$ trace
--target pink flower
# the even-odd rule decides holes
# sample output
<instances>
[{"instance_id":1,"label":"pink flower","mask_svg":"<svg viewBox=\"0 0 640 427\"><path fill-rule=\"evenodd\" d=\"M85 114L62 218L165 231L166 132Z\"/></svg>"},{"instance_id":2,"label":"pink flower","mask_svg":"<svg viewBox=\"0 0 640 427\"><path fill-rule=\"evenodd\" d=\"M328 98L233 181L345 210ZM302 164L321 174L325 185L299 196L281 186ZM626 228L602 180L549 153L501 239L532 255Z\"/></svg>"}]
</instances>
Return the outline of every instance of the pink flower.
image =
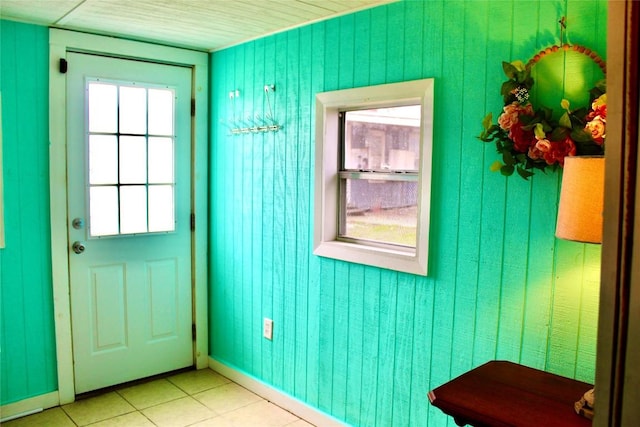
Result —
<instances>
[{"instance_id":1,"label":"pink flower","mask_svg":"<svg viewBox=\"0 0 640 427\"><path fill-rule=\"evenodd\" d=\"M500 127L504 130L510 130L515 124L519 122L519 115L533 115L534 113L531 104L528 104L523 107L522 105L515 101L508 105L503 108L503 112L498 119L498 123Z\"/></svg>"},{"instance_id":2,"label":"pink flower","mask_svg":"<svg viewBox=\"0 0 640 427\"><path fill-rule=\"evenodd\" d=\"M602 145L604 141L606 128L606 119L600 116L596 116L590 121L586 123L585 130L590 133L593 139L597 144Z\"/></svg>"},{"instance_id":3,"label":"pink flower","mask_svg":"<svg viewBox=\"0 0 640 427\"><path fill-rule=\"evenodd\" d=\"M504 130L510 130L513 125L517 123L518 123L518 115L517 113L513 113L509 114L505 112L505 113L501 114L499 118L498 119L498 123L500 127Z\"/></svg>"},{"instance_id":4,"label":"pink flower","mask_svg":"<svg viewBox=\"0 0 640 427\"><path fill-rule=\"evenodd\" d=\"M551 142L547 139L538 139L535 145L535 147L538 151L542 153L546 153L550 151L551 147Z\"/></svg>"},{"instance_id":5,"label":"pink flower","mask_svg":"<svg viewBox=\"0 0 640 427\"><path fill-rule=\"evenodd\" d=\"M606 94L604 94L592 101L591 110L585 117L586 121L590 121L594 119L599 116L606 123L607 110L606 99Z\"/></svg>"},{"instance_id":6,"label":"pink flower","mask_svg":"<svg viewBox=\"0 0 640 427\"><path fill-rule=\"evenodd\" d=\"M528 153L527 152L528 157L534 160L536 160L543 159L544 155L535 145L530 147Z\"/></svg>"}]
</instances>

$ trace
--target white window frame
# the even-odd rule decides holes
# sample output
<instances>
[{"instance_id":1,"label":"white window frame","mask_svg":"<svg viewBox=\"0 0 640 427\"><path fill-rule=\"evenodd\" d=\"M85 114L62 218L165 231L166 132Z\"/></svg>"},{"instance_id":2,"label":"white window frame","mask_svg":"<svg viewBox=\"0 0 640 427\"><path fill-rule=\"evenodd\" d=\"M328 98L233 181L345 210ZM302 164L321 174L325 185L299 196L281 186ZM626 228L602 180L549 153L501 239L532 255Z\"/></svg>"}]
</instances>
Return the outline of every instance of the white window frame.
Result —
<instances>
[{"instance_id":1,"label":"white window frame","mask_svg":"<svg viewBox=\"0 0 640 427\"><path fill-rule=\"evenodd\" d=\"M315 199L314 254L320 256L426 276L428 272L428 258L432 156L433 98L434 78L318 93L316 99ZM350 242L338 240L339 190L340 151L339 112L359 109L388 107L420 104L422 108L420 131L421 142L418 177L418 189L417 238L415 252L361 242Z\"/></svg>"}]
</instances>

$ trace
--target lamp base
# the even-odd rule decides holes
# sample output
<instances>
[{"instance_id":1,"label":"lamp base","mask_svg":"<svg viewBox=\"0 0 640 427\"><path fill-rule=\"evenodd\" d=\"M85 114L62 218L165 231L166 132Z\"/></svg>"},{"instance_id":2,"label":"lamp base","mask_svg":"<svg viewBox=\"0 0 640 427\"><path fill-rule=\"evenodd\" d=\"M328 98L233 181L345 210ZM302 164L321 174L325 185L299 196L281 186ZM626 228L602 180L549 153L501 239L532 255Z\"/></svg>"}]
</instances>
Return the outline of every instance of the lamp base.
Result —
<instances>
[{"instance_id":1,"label":"lamp base","mask_svg":"<svg viewBox=\"0 0 640 427\"><path fill-rule=\"evenodd\" d=\"M592 420L594 413L595 393L595 389L591 389L585 393L579 401L575 402L574 407L576 413L588 419Z\"/></svg>"}]
</instances>

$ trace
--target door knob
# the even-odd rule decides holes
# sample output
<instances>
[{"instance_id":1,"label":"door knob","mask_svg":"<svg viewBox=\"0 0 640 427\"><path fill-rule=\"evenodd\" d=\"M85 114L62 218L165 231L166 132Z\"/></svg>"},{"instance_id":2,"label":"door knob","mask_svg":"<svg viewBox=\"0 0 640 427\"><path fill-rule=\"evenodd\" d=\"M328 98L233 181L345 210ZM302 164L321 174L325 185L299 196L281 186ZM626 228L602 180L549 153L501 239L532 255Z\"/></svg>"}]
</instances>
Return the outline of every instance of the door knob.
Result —
<instances>
[{"instance_id":1,"label":"door knob","mask_svg":"<svg viewBox=\"0 0 640 427\"><path fill-rule=\"evenodd\" d=\"M72 246L73 251L77 254L80 254L84 252L85 251L85 247L84 244L78 241L75 241Z\"/></svg>"}]
</instances>

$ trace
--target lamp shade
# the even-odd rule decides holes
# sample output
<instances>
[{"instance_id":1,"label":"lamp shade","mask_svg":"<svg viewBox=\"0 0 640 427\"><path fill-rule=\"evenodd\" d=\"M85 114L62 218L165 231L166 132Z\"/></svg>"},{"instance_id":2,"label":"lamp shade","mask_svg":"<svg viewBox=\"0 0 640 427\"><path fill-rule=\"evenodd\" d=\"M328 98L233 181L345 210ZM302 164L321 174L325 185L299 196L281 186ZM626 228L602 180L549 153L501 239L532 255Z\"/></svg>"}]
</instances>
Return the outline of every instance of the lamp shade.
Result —
<instances>
[{"instance_id":1,"label":"lamp shade","mask_svg":"<svg viewBox=\"0 0 640 427\"><path fill-rule=\"evenodd\" d=\"M565 159L556 230L556 237L567 240L589 243L602 243L604 187L604 157L598 157L578 156L572 157L567 156Z\"/></svg>"}]
</instances>

